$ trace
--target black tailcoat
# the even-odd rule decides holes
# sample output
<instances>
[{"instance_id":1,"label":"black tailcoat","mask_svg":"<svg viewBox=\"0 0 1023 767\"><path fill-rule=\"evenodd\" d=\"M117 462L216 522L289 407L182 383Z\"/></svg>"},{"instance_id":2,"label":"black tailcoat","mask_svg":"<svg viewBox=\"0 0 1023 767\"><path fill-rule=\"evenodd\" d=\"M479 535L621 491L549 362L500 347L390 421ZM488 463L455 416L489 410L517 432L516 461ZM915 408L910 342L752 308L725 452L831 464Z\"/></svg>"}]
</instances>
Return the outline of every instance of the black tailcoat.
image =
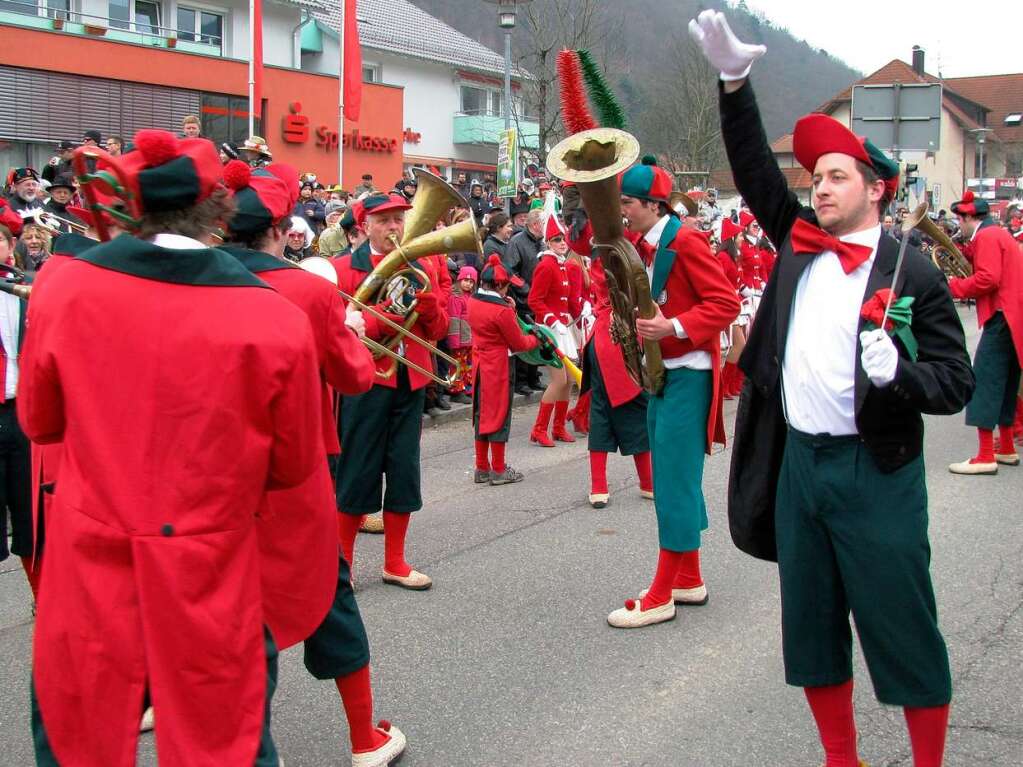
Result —
<instances>
[{"instance_id":1,"label":"black tailcoat","mask_svg":"<svg viewBox=\"0 0 1023 767\"><path fill-rule=\"evenodd\" d=\"M736 92L719 96L723 136L737 188L778 250L778 259L767 286L739 365L747 375L738 406L729 482L728 507L731 535L737 547L753 556L773 561L777 559L774 531L775 495L787 431L782 408L781 374L792 304L798 280L812 256L794 254L789 234L797 216L817 225L816 215L789 190L764 133L752 87L748 81ZM856 425L863 442L882 473L893 472L922 453L923 433L922 413L954 414L963 408L974 390L974 379L961 324L943 274L914 247L908 248L895 289L897 297L912 296L912 332L920 346L915 363L896 338L900 358L894 383L880 389L871 384L861 366L857 364L855 386ZM880 289L891 287L899 245L895 238L882 234L864 295L864 302ZM862 351L857 340L856 360Z\"/></svg>"}]
</instances>

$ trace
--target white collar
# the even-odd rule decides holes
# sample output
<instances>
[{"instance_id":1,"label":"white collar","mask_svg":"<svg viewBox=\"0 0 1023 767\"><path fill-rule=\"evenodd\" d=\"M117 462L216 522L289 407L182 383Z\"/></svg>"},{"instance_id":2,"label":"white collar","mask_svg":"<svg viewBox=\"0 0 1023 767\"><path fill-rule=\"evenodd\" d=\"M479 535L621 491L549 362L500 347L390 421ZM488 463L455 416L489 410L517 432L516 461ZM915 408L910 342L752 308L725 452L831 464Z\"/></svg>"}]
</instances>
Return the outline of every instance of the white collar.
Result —
<instances>
[{"instance_id":1,"label":"white collar","mask_svg":"<svg viewBox=\"0 0 1023 767\"><path fill-rule=\"evenodd\" d=\"M503 299L504 297L498 292L480 287L476 292L480 295L484 295L497 297Z\"/></svg>"},{"instance_id":2,"label":"white collar","mask_svg":"<svg viewBox=\"0 0 1023 767\"><path fill-rule=\"evenodd\" d=\"M167 233L159 233L150 240L151 243L159 247L175 250L185 250L206 249L210 247L199 241L189 237L177 234Z\"/></svg>"},{"instance_id":3,"label":"white collar","mask_svg":"<svg viewBox=\"0 0 1023 767\"><path fill-rule=\"evenodd\" d=\"M872 248L876 251L879 241L881 233L881 224L879 223L867 229L862 230L838 237L841 242L868 246Z\"/></svg>"},{"instance_id":4,"label":"white collar","mask_svg":"<svg viewBox=\"0 0 1023 767\"><path fill-rule=\"evenodd\" d=\"M655 246L659 244L659 241L665 227L671 215L665 214L658 222L653 225L649 231L645 234L643 239L649 244Z\"/></svg>"},{"instance_id":5,"label":"white collar","mask_svg":"<svg viewBox=\"0 0 1023 767\"><path fill-rule=\"evenodd\" d=\"M974 230L973 234L971 236L970 241L972 242L975 238L981 227L979 223L978 225Z\"/></svg>"}]
</instances>

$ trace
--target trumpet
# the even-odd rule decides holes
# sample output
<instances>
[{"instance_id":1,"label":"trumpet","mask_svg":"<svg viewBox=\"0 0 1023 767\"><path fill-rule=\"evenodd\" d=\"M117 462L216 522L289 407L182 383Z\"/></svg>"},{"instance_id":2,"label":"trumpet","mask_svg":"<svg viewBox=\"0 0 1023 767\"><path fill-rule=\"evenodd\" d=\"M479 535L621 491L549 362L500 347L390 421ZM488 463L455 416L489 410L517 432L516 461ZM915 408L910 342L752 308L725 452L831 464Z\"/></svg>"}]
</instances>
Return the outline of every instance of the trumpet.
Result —
<instances>
[{"instance_id":1,"label":"trumpet","mask_svg":"<svg viewBox=\"0 0 1023 767\"><path fill-rule=\"evenodd\" d=\"M30 218L35 224L48 231L51 235L55 236L65 233L62 227L66 227L73 231L83 235L86 233L89 227L85 224L72 221L68 219L60 217L48 211L41 210L34 213Z\"/></svg>"}]
</instances>

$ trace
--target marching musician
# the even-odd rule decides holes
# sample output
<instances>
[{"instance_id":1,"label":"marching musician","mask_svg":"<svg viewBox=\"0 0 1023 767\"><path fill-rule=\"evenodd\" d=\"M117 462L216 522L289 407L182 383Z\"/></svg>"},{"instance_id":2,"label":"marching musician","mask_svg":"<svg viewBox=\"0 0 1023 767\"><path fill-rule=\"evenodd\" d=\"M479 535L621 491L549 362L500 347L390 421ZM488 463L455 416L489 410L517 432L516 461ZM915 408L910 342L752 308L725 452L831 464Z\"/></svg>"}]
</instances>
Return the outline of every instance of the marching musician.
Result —
<instances>
[{"instance_id":1,"label":"marching musician","mask_svg":"<svg viewBox=\"0 0 1023 767\"><path fill-rule=\"evenodd\" d=\"M582 310L582 280L570 278L570 270L579 269L578 262L568 260L569 249L565 232L556 214L551 213L544 224L544 236L548 249L540 252L529 286L528 305L536 320L552 329L558 341L558 348L568 358L578 358L578 350L571 326ZM542 395L536 418L530 436L530 441L545 447L554 447L554 441L573 443L575 439L566 426L571 390L571 382L564 367L547 366L548 384Z\"/></svg>"},{"instance_id":2,"label":"marching musician","mask_svg":"<svg viewBox=\"0 0 1023 767\"><path fill-rule=\"evenodd\" d=\"M33 290L17 413L28 437L41 444L63 441L63 459L47 537L34 646L33 729L40 764L133 764L144 696L158 709L157 752L168 763L278 764L267 715L277 652L263 619L256 517L266 491L303 484L322 460L316 351L307 316L225 253L206 247L203 238L233 210L212 142L177 138L165 131L139 131L134 152L109 162L126 184L121 196L137 200L136 237L124 234L65 263ZM332 510L296 506L279 511L290 520L292 542L312 534L330 535ZM329 568L336 555L315 562L311 553L293 564L304 569ZM313 599L299 588L295 599Z\"/></svg>"},{"instance_id":3,"label":"marching musician","mask_svg":"<svg viewBox=\"0 0 1023 767\"><path fill-rule=\"evenodd\" d=\"M708 524L702 488L704 457L715 443L725 443L720 386L720 335L740 312L738 300L706 238L694 230L682 227L676 213L667 205L672 189L672 177L649 156L622 174L621 203L629 230L638 237L637 247L651 277L651 293L659 307L653 318L635 320L640 338L659 342L666 370L663 390L648 401L647 422L652 453L654 502L658 521L659 559L651 587L608 616L609 625L620 628L635 628L674 619L676 603L700 605L707 602L707 591L700 572L699 555L701 532Z\"/></svg>"},{"instance_id":4,"label":"marching musician","mask_svg":"<svg viewBox=\"0 0 1023 767\"><path fill-rule=\"evenodd\" d=\"M539 340L536 335L526 334L519 327L514 300L508 296L509 288L524 285L522 278L508 272L497 253L491 253L482 271L480 288L468 298L468 320L472 337L473 368L475 372L473 387L473 423L475 431L475 466L474 481L478 484L502 485L522 481L523 475L505 462L505 447L510 434L512 411L511 402L515 386L515 370L509 355L538 348Z\"/></svg>"},{"instance_id":5,"label":"marching musician","mask_svg":"<svg viewBox=\"0 0 1023 767\"><path fill-rule=\"evenodd\" d=\"M722 79L720 109L725 145L738 188L780 253L740 364L748 376L737 416L729 485L729 516L733 541L749 554L778 562L781 584L782 638L787 683L804 688L830 766L858 764L852 692L851 610L878 700L904 707L916 767L940 767L952 689L947 654L938 625L930 575L921 413L952 414L963 407L974 387L962 327L943 277L915 248L906 249L901 271L896 270L898 243L881 232L880 216L898 186L898 165L831 117L815 113L797 121L793 141L795 157L812 176L814 209L802 205L788 187L766 138L748 74L765 47L740 43L719 11L704 11L690 23L690 32ZM892 282L900 325L868 330L864 314L880 327Z\"/></svg>"},{"instance_id":6,"label":"marching musician","mask_svg":"<svg viewBox=\"0 0 1023 767\"><path fill-rule=\"evenodd\" d=\"M738 266L741 257L738 241L742 231L739 225L730 218L722 218L719 238L721 243L717 256L728 281L736 287L737 293L741 298L741 307L739 315L730 327L731 338L721 376L721 386L724 399L734 399L741 391L744 376L737 364L740 355L745 346L746 331L752 316L752 289L743 284Z\"/></svg>"},{"instance_id":7,"label":"marching musician","mask_svg":"<svg viewBox=\"0 0 1023 767\"><path fill-rule=\"evenodd\" d=\"M741 281L744 287L756 292L762 291L765 282L762 271L761 252L759 246L760 228L753 215L745 210L739 212L739 220L738 225L741 230L741 236L739 240Z\"/></svg>"},{"instance_id":8,"label":"marching musician","mask_svg":"<svg viewBox=\"0 0 1023 767\"><path fill-rule=\"evenodd\" d=\"M430 378L399 363L386 379L379 376L395 363L387 356L377 359L378 374L371 389L363 395L341 397L338 425L342 451L338 467L337 500L343 553L349 564L353 564L355 540L362 516L383 510L385 560L383 568L383 582L413 590L426 590L432 585L431 577L413 568L406 560L405 540L412 513L422 508L420 464L420 441L425 388ZM351 296L384 257L393 252L404 233L404 214L412 206L401 194L376 194L364 199L359 213L369 238L354 251L333 261L339 280L339 288ZM443 276L451 277L435 258L423 257L416 264L430 279L431 290L419 286L415 294L418 318L410 331L426 341L435 342L447 335L446 297L441 290ZM402 341L397 348L400 354L430 371L435 363L429 351L417 343ZM383 340L394 333L372 313L365 313L366 337ZM388 311L391 301L389 297L375 307L400 324L404 319Z\"/></svg>"},{"instance_id":9,"label":"marching musician","mask_svg":"<svg viewBox=\"0 0 1023 767\"><path fill-rule=\"evenodd\" d=\"M954 299L976 299L978 322L982 330L973 365L977 387L965 410L966 424L977 428L979 445L977 454L973 458L949 465L949 471L955 474L997 474L999 464L1015 466L1021 463L1012 438L1023 356L1023 264L1019 247L1007 230L991 219L988 202L967 191L962 199L951 206L964 237L970 239L963 252L973 263L973 275L950 279L949 286ZM994 444L994 430L997 425L999 433L997 451Z\"/></svg>"},{"instance_id":10,"label":"marching musician","mask_svg":"<svg viewBox=\"0 0 1023 767\"><path fill-rule=\"evenodd\" d=\"M283 257L289 215L297 198L298 175L290 166L274 163L253 171L242 161L232 160L224 168L225 181L233 191L236 209L228 228L229 241L220 247L307 314L316 346L320 381L321 433L325 459L308 480L297 487L266 493L266 508L260 519L260 548L263 565L262 591L267 621L280 649L305 639L305 667L315 678L335 681L349 724L352 753L367 765L385 765L405 749L405 736L396 726L374 726L368 640L352 587L349 565L342 556L332 528L329 535L302 540L301 553L315 552L312 562L324 562L320 549L332 552L338 564L329 570L309 568L302 573L309 587L283 577L296 553L293 542L277 528L292 524L287 514L279 513L291 506L327 508L335 512L332 472L340 451L332 408L332 390L347 396L364 393L372 386L375 368L371 353L360 341L359 332L365 329L360 311L346 310L339 292L326 280L295 266ZM334 594L328 609L322 597ZM281 539L291 546L291 550L281 549ZM300 600L302 594L311 594L315 599Z\"/></svg>"}]
</instances>

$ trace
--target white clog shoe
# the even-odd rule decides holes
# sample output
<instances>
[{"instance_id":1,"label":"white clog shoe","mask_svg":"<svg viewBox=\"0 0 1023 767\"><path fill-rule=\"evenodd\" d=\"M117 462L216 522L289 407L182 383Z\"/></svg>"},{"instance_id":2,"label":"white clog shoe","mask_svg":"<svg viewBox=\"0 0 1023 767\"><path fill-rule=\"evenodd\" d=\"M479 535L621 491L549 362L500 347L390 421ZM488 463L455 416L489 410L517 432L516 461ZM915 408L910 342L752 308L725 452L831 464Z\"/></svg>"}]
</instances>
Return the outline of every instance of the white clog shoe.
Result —
<instances>
[{"instance_id":1,"label":"white clog shoe","mask_svg":"<svg viewBox=\"0 0 1023 767\"><path fill-rule=\"evenodd\" d=\"M399 586L406 589L420 591L429 589L432 585L432 580L429 576L412 568L408 575L404 576L397 575L384 570L382 574L382 580L386 583Z\"/></svg>"},{"instance_id":2,"label":"white clog shoe","mask_svg":"<svg viewBox=\"0 0 1023 767\"><path fill-rule=\"evenodd\" d=\"M963 475L996 475L998 471L998 462L974 462L970 460L960 462L950 464L948 468L951 473Z\"/></svg>"},{"instance_id":3,"label":"white clog shoe","mask_svg":"<svg viewBox=\"0 0 1023 767\"><path fill-rule=\"evenodd\" d=\"M403 754L407 746L407 739L400 729L386 721L382 721L377 725L377 730L389 736L387 741L373 751L357 753L352 755L352 767L388 767Z\"/></svg>"},{"instance_id":4,"label":"white clog shoe","mask_svg":"<svg viewBox=\"0 0 1023 767\"><path fill-rule=\"evenodd\" d=\"M663 605L657 606L644 611L641 607L640 599L630 600L625 601L625 606L614 611L608 615L607 620L608 624L617 628L636 628L672 620L675 618L676 612L674 601L669 601Z\"/></svg>"}]
</instances>

